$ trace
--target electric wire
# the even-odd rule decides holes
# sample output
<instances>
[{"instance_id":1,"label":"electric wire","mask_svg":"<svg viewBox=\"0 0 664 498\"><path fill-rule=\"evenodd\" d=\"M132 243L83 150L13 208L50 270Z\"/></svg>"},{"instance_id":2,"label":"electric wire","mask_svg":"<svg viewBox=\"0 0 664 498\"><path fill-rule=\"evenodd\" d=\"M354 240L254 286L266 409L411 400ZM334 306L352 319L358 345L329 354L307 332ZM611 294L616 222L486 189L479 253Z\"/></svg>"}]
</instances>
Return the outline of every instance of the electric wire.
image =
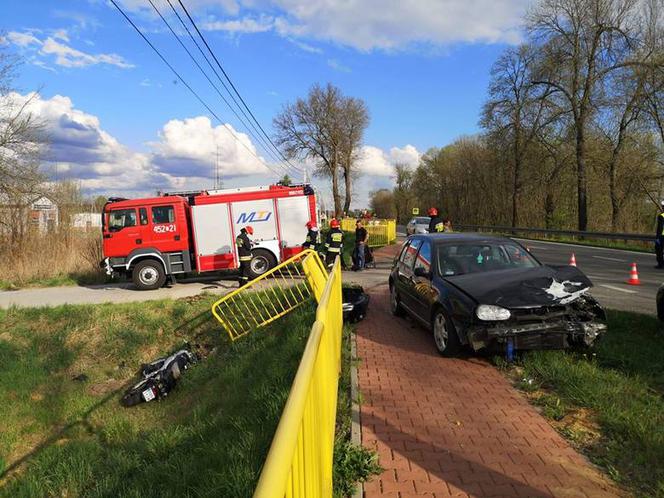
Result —
<instances>
[{"instance_id":1,"label":"electric wire","mask_svg":"<svg viewBox=\"0 0 664 498\"><path fill-rule=\"evenodd\" d=\"M265 131L241 95L218 59L212 50L210 46L193 19L182 0L178 0L178 2L210 54L235 93L240 100L242 104L268 141L269 141L284 161L297 171L302 172L302 169L292 164L288 159L274 143L270 137ZM234 99L233 99L236 103L238 102Z\"/></svg>"},{"instance_id":2,"label":"electric wire","mask_svg":"<svg viewBox=\"0 0 664 498\"><path fill-rule=\"evenodd\" d=\"M284 166L279 164L281 158L277 157L270 148L270 147L260 135L257 136L249 130L249 126L235 110L208 75L206 71L201 66L193 55L182 41L177 33L173 29L170 24L165 18L152 0L147 0L181 46L186 52L200 71L231 111L245 127L254 140L265 148L265 152L274 160L276 164L286 170Z\"/></svg>"},{"instance_id":3,"label":"electric wire","mask_svg":"<svg viewBox=\"0 0 664 498\"><path fill-rule=\"evenodd\" d=\"M133 28L175 75L178 79L210 113L221 124L228 130L238 143L239 143L252 155L261 162L264 166L275 174L280 176L280 173L271 168L268 164L253 151L235 134L234 130L219 117L216 113L183 78L154 45L150 41L117 3L116 0L109 0Z\"/></svg>"}]
</instances>

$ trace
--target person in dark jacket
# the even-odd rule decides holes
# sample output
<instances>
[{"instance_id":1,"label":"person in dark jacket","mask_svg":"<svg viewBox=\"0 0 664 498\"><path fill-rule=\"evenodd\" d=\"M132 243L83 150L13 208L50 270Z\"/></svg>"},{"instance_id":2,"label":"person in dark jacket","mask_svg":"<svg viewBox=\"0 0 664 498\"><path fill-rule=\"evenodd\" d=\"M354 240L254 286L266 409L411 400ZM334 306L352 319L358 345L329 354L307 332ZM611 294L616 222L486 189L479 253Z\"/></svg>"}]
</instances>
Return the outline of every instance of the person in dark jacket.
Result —
<instances>
[{"instance_id":1,"label":"person in dark jacket","mask_svg":"<svg viewBox=\"0 0 664 498\"><path fill-rule=\"evenodd\" d=\"M362 271L365 267L366 249L368 241L368 234L367 229L363 227L361 218L356 221L355 240L356 268L358 271Z\"/></svg>"},{"instance_id":2,"label":"person in dark jacket","mask_svg":"<svg viewBox=\"0 0 664 498\"><path fill-rule=\"evenodd\" d=\"M239 288L247 284L250 278L250 264L252 257L251 248L252 242L248 235L253 235L253 229L251 226L242 227L240 234L237 236L236 241L237 248L240 266L239 270L240 272L239 279Z\"/></svg>"},{"instance_id":3,"label":"person in dark jacket","mask_svg":"<svg viewBox=\"0 0 664 498\"><path fill-rule=\"evenodd\" d=\"M657 224L655 244L655 248L657 263L656 268L660 269L664 268L664 200L660 203L661 207L660 212L657 217Z\"/></svg>"},{"instance_id":4,"label":"person in dark jacket","mask_svg":"<svg viewBox=\"0 0 664 498\"><path fill-rule=\"evenodd\" d=\"M343 247L343 233L340 228L340 222L334 217L330 222L330 230L327 235L325 244L326 252L325 264L329 267L332 267L337 256L341 256L342 265L343 267L343 257L342 253Z\"/></svg>"},{"instance_id":5,"label":"person in dark jacket","mask_svg":"<svg viewBox=\"0 0 664 498\"><path fill-rule=\"evenodd\" d=\"M445 227L443 220L439 216L437 208L431 207L428 211L428 215L430 216L429 233L440 233L444 231Z\"/></svg>"},{"instance_id":6,"label":"person in dark jacket","mask_svg":"<svg viewBox=\"0 0 664 498\"><path fill-rule=\"evenodd\" d=\"M306 223L306 227L308 230L305 241L303 244L303 249L310 249L315 250L317 245L320 243L320 234L317 228L313 222L310 221Z\"/></svg>"}]
</instances>

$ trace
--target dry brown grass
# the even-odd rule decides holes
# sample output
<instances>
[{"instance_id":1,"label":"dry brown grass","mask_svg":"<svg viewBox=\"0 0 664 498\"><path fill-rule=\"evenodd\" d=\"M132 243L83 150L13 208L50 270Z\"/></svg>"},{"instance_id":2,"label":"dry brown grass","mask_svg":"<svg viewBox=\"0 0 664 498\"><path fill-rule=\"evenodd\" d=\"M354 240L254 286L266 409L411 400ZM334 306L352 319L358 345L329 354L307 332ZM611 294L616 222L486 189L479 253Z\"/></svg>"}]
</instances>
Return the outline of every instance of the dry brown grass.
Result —
<instances>
[{"instance_id":1,"label":"dry brown grass","mask_svg":"<svg viewBox=\"0 0 664 498\"><path fill-rule=\"evenodd\" d=\"M88 232L68 230L44 234L36 233L27 234L19 244L12 248L6 241L0 240L0 289L10 289L31 286L45 286L99 283L105 280L104 275L98 265L102 257L102 246L99 231Z\"/></svg>"}]
</instances>

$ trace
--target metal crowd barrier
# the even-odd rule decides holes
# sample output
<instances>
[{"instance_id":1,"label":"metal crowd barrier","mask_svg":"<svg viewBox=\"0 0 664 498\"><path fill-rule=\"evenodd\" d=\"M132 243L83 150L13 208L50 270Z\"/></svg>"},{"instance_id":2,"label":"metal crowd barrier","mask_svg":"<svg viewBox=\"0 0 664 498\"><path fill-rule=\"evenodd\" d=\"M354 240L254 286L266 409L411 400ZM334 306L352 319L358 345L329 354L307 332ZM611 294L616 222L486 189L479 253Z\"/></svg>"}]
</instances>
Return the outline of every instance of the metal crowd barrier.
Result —
<instances>
[{"instance_id":1,"label":"metal crowd barrier","mask_svg":"<svg viewBox=\"0 0 664 498\"><path fill-rule=\"evenodd\" d=\"M212 305L212 312L233 341L253 331L270 323L305 303L312 297L320 300L327 277L327 272L317 253L311 250L306 250L285 261L246 285L227 294Z\"/></svg>"},{"instance_id":2,"label":"metal crowd barrier","mask_svg":"<svg viewBox=\"0 0 664 498\"><path fill-rule=\"evenodd\" d=\"M254 494L255 498L295 497L293 498L333 497L332 478L334 441L338 384L341 363L342 315L341 270L338 256L319 299L316 317L288 398L274 437Z\"/></svg>"}]
</instances>

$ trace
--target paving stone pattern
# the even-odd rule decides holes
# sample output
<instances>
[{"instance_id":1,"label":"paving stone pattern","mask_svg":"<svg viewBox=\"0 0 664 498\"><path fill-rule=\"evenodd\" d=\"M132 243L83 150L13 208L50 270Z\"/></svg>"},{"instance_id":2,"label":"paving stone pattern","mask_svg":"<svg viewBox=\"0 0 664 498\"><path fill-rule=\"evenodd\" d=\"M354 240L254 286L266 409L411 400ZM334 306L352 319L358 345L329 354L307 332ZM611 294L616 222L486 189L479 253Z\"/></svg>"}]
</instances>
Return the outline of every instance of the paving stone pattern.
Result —
<instances>
[{"instance_id":1,"label":"paving stone pattern","mask_svg":"<svg viewBox=\"0 0 664 498\"><path fill-rule=\"evenodd\" d=\"M368 317L358 326L359 385L361 396L361 420L363 445L377 450L384 473L363 486L366 497L543 497L609 497L625 495L582 456L576 452L510 384L499 371L481 358L446 359L437 354L431 334L408 319L392 317L389 311L389 297L387 284L370 289L372 299ZM391 259L397 249L393 247L380 251L382 259Z\"/></svg>"}]
</instances>

